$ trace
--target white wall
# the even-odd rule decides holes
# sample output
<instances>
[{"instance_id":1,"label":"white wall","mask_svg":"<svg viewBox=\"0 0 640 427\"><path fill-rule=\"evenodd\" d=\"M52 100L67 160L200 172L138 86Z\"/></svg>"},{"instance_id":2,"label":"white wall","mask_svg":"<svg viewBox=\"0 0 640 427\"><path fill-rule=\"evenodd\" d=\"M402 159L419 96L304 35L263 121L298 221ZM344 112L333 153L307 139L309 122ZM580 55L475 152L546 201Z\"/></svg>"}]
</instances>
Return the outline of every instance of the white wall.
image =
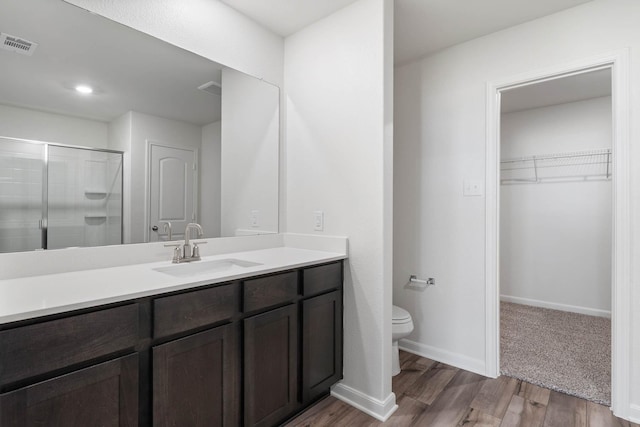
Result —
<instances>
[{"instance_id":1,"label":"white wall","mask_svg":"<svg viewBox=\"0 0 640 427\"><path fill-rule=\"evenodd\" d=\"M383 417L393 410L395 399L391 391L390 345L391 341L391 284L385 278L390 276L390 212L385 211L391 185L391 163L385 163L384 155L391 152L391 127L391 87L385 88L385 79L392 76L392 56L389 46L392 36L393 2L386 0L360 0L285 39L286 148L287 232L349 236L349 258L345 268L344 313L344 381L334 389L341 397L356 401L378 417ZM324 211L324 232L313 231L313 211Z\"/></svg>"},{"instance_id":2,"label":"white wall","mask_svg":"<svg viewBox=\"0 0 640 427\"><path fill-rule=\"evenodd\" d=\"M141 0L137 1L119 0L64 0L70 3L111 19L222 64L264 79L278 85L282 84L283 50L283 41L281 37L267 30L218 0L185 0L177 2L173 0Z\"/></svg>"},{"instance_id":3,"label":"white wall","mask_svg":"<svg viewBox=\"0 0 640 427\"><path fill-rule=\"evenodd\" d=\"M222 145L221 150L221 232L223 236L236 236L241 229L245 233L278 232L279 146L279 91L278 87L232 69L224 68L222 72L222 82L223 88L221 104L222 113L221 120Z\"/></svg>"},{"instance_id":4,"label":"white wall","mask_svg":"<svg viewBox=\"0 0 640 427\"><path fill-rule=\"evenodd\" d=\"M200 180L199 203L200 213L198 217L204 232L204 237L221 237L221 208L220 204L221 196L221 121L202 126L202 142L199 161Z\"/></svg>"},{"instance_id":5,"label":"white wall","mask_svg":"<svg viewBox=\"0 0 640 427\"><path fill-rule=\"evenodd\" d=\"M609 96L509 113L502 113L501 118L501 159L544 154L552 154L575 151L611 148L612 132L612 100L610 96Z\"/></svg>"},{"instance_id":6,"label":"white wall","mask_svg":"<svg viewBox=\"0 0 640 427\"><path fill-rule=\"evenodd\" d=\"M396 69L395 152L395 198L394 301L413 313L416 329L409 339L420 348L459 365L485 372L485 273L484 269L485 243L485 205L483 197L462 197L463 178L485 180L486 84L524 73L559 65L630 46L631 106L630 141L636 140L640 133L640 34L637 18L640 14L640 3L632 0L596 0L574 8L446 49L432 56ZM640 274L640 261L632 264L633 290L632 361L640 360L640 289L636 282ZM640 218L637 214L640 200L640 169L632 167L632 252L636 254L640 240ZM632 388L630 413L640 420L640 364L633 362L630 383ZM404 286L411 273L436 278L437 286L422 293L406 290ZM630 165L640 164L640 149L632 143Z\"/></svg>"},{"instance_id":7,"label":"white wall","mask_svg":"<svg viewBox=\"0 0 640 427\"><path fill-rule=\"evenodd\" d=\"M0 105L0 136L37 140L40 141L96 148L108 148L107 123L98 121L16 107L4 105Z\"/></svg>"},{"instance_id":8,"label":"white wall","mask_svg":"<svg viewBox=\"0 0 640 427\"><path fill-rule=\"evenodd\" d=\"M500 189L500 292L503 300L598 315L611 315L611 286L612 191L611 180L502 185ZM501 158L510 158L607 148L611 148L611 96L505 114L501 115ZM576 173L601 170L568 166L556 171L562 173L567 168Z\"/></svg>"}]
</instances>

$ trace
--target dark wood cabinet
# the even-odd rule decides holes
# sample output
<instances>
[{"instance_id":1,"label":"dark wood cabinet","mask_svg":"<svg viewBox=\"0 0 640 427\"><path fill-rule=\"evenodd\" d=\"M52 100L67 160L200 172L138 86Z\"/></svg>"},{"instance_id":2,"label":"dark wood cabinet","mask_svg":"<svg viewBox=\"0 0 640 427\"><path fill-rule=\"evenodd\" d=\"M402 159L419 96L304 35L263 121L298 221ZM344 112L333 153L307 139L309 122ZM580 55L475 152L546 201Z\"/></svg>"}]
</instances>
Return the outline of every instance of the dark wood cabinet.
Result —
<instances>
[{"instance_id":1,"label":"dark wood cabinet","mask_svg":"<svg viewBox=\"0 0 640 427\"><path fill-rule=\"evenodd\" d=\"M121 426L126 427L138 425L138 354L133 354L57 377L0 395L0 426L5 427L46 426Z\"/></svg>"},{"instance_id":2,"label":"dark wood cabinet","mask_svg":"<svg viewBox=\"0 0 640 427\"><path fill-rule=\"evenodd\" d=\"M307 268L302 271L303 281L303 295L306 297L339 288L342 286L343 278L343 264L340 262L336 263L332 263L314 267Z\"/></svg>"},{"instance_id":3,"label":"dark wood cabinet","mask_svg":"<svg viewBox=\"0 0 640 427\"><path fill-rule=\"evenodd\" d=\"M153 348L153 426L188 426L192 427L227 426L239 426L240 402L240 355L239 344L240 332L237 324L228 324L160 345Z\"/></svg>"},{"instance_id":4,"label":"dark wood cabinet","mask_svg":"<svg viewBox=\"0 0 640 427\"><path fill-rule=\"evenodd\" d=\"M298 404L297 398L298 382L297 368L298 352L298 325L297 316L298 308L296 304L291 304L244 320L244 426L272 426L292 414Z\"/></svg>"},{"instance_id":5,"label":"dark wood cabinet","mask_svg":"<svg viewBox=\"0 0 640 427\"><path fill-rule=\"evenodd\" d=\"M170 335L184 332L197 328L228 320L239 312L239 303L240 287L239 283L232 283L202 290L198 290L154 299L153 320L154 339Z\"/></svg>"},{"instance_id":6,"label":"dark wood cabinet","mask_svg":"<svg viewBox=\"0 0 640 427\"><path fill-rule=\"evenodd\" d=\"M328 391L329 387L342 378L342 292L338 290L302 301L302 403L308 403Z\"/></svg>"},{"instance_id":7,"label":"dark wood cabinet","mask_svg":"<svg viewBox=\"0 0 640 427\"><path fill-rule=\"evenodd\" d=\"M130 304L122 306L95 311L0 331L0 387L14 382L30 378L70 366L79 364L127 349L132 350L137 342L139 333L138 322L138 304Z\"/></svg>"},{"instance_id":8,"label":"dark wood cabinet","mask_svg":"<svg viewBox=\"0 0 640 427\"><path fill-rule=\"evenodd\" d=\"M296 300L298 293L298 276L297 272L289 272L282 274L278 274L244 281L243 286L243 312L248 313L274 306L280 305Z\"/></svg>"},{"instance_id":9,"label":"dark wood cabinet","mask_svg":"<svg viewBox=\"0 0 640 427\"><path fill-rule=\"evenodd\" d=\"M233 282L219 283L144 297L138 299L8 324L0 325L0 427L51 426L220 426L225 427L278 425L324 394L342 377L342 260L321 265L250 277Z\"/></svg>"}]
</instances>

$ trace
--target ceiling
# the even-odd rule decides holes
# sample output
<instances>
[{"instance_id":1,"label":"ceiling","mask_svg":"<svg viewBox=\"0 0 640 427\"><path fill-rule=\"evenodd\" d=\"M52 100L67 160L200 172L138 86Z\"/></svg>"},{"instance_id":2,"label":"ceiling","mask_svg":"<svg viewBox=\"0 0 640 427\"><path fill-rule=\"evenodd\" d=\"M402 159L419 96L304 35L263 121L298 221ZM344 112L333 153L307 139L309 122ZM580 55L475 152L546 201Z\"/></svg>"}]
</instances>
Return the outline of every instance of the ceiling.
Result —
<instances>
[{"instance_id":1,"label":"ceiling","mask_svg":"<svg viewBox=\"0 0 640 427\"><path fill-rule=\"evenodd\" d=\"M0 81L0 103L56 112L103 121L109 121L131 110L203 125L220 119L219 97L196 89L205 82L219 80L220 65L61 1L43 0L1 0L0 5L0 31L30 40L40 44L32 57L0 50L3 77ZM412 60L461 42L589 1L582 0L395 0L395 63ZM357 0L220 0L280 35L287 36ZM82 97L72 90L77 83L89 83L97 89L93 95Z\"/></svg>"},{"instance_id":2,"label":"ceiling","mask_svg":"<svg viewBox=\"0 0 640 427\"><path fill-rule=\"evenodd\" d=\"M454 45L464 42L585 3L592 0L396 0L395 14L394 57L396 64L408 62Z\"/></svg>"},{"instance_id":3,"label":"ceiling","mask_svg":"<svg viewBox=\"0 0 640 427\"><path fill-rule=\"evenodd\" d=\"M219 0L237 11L247 16L278 35L285 37L294 33L314 22L319 20L348 5L357 0Z\"/></svg>"},{"instance_id":4,"label":"ceiling","mask_svg":"<svg viewBox=\"0 0 640 427\"><path fill-rule=\"evenodd\" d=\"M529 85L502 91L501 96L501 113L508 113L590 99L600 97L611 96L612 90L612 77L610 67L602 70L588 72Z\"/></svg>"},{"instance_id":5,"label":"ceiling","mask_svg":"<svg viewBox=\"0 0 640 427\"><path fill-rule=\"evenodd\" d=\"M0 63L3 67L0 82L0 103L108 122L131 110L202 125L218 121L220 116L220 97L196 88L208 81L220 81L221 65L114 22L58 0L1 0L0 5L0 31L35 42L39 44L32 57L0 49ZM82 96L73 89L80 83L94 86L94 94Z\"/></svg>"},{"instance_id":6,"label":"ceiling","mask_svg":"<svg viewBox=\"0 0 640 427\"><path fill-rule=\"evenodd\" d=\"M591 1L592 0L395 0L395 16L394 55L396 64L407 62L460 43ZM274 32L285 37L326 16L356 1L357 0L220 0Z\"/></svg>"}]
</instances>

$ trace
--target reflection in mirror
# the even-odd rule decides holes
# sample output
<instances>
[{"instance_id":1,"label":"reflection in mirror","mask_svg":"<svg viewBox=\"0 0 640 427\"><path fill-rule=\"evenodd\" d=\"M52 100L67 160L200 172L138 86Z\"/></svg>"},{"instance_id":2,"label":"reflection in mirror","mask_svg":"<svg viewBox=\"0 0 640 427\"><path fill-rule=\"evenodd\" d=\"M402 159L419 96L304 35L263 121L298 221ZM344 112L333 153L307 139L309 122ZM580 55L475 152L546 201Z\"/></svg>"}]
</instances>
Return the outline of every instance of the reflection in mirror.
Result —
<instances>
[{"instance_id":1,"label":"reflection in mirror","mask_svg":"<svg viewBox=\"0 0 640 427\"><path fill-rule=\"evenodd\" d=\"M0 195L1 205L0 252L24 251L42 249L52 249L79 246L99 246L122 243L122 153L109 150L76 148L8 138L0 138Z\"/></svg>"},{"instance_id":2,"label":"reflection in mirror","mask_svg":"<svg viewBox=\"0 0 640 427\"><path fill-rule=\"evenodd\" d=\"M273 85L206 59L61 1L41 0L6 0L0 3L1 60L3 77L0 83L0 151L6 160L0 164L0 252L53 248L167 240L164 223L171 222L174 240L182 238L185 223L200 222L207 237L230 236L278 232L278 187L279 89ZM68 194L57 201L60 209L48 210L43 205L43 190L52 172L41 167L42 154L30 151L43 149L45 141L53 146L82 147L77 153L91 153L90 149L123 153L121 194L85 193L85 172L72 174L79 182L70 182L68 188L56 185L56 194ZM32 241L42 236L41 225L51 223L74 224L74 239L65 238L54 246ZM97 211L98 195L109 213L121 208L120 240L115 236L116 224L109 228L106 219L85 216L84 211ZM26 160L19 162L11 151L19 139L39 141L21 154ZM57 158L55 165L71 170L76 159L69 155ZM27 213L23 226L15 228L15 211ZM116 196L121 197L121 206L105 206ZM79 92L78 85L89 86L91 93ZM21 176L29 176L29 185L19 182ZM24 244L8 243L17 236ZM82 197L70 194L82 187ZM101 241L97 235L109 236Z\"/></svg>"}]
</instances>

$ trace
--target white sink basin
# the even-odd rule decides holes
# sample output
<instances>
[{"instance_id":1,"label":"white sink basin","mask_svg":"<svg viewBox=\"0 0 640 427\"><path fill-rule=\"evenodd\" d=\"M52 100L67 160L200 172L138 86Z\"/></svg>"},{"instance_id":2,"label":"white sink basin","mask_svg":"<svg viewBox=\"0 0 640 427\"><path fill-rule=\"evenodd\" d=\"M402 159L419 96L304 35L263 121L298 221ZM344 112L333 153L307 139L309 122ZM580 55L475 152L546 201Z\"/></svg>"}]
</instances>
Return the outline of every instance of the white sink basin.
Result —
<instances>
[{"instance_id":1,"label":"white sink basin","mask_svg":"<svg viewBox=\"0 0 640 427\"><path fill-rule=\"evenodd\" d=\"M190 263L177 264L165 267L154 268L153 270L176 277L186 277L198 275L206 273L211 273L226 272L230 273L243 271L245 268L263 265L259 263L236 259L219 259L221 260L201 261L194 261Z\"/></svg>"}]
</instances>

